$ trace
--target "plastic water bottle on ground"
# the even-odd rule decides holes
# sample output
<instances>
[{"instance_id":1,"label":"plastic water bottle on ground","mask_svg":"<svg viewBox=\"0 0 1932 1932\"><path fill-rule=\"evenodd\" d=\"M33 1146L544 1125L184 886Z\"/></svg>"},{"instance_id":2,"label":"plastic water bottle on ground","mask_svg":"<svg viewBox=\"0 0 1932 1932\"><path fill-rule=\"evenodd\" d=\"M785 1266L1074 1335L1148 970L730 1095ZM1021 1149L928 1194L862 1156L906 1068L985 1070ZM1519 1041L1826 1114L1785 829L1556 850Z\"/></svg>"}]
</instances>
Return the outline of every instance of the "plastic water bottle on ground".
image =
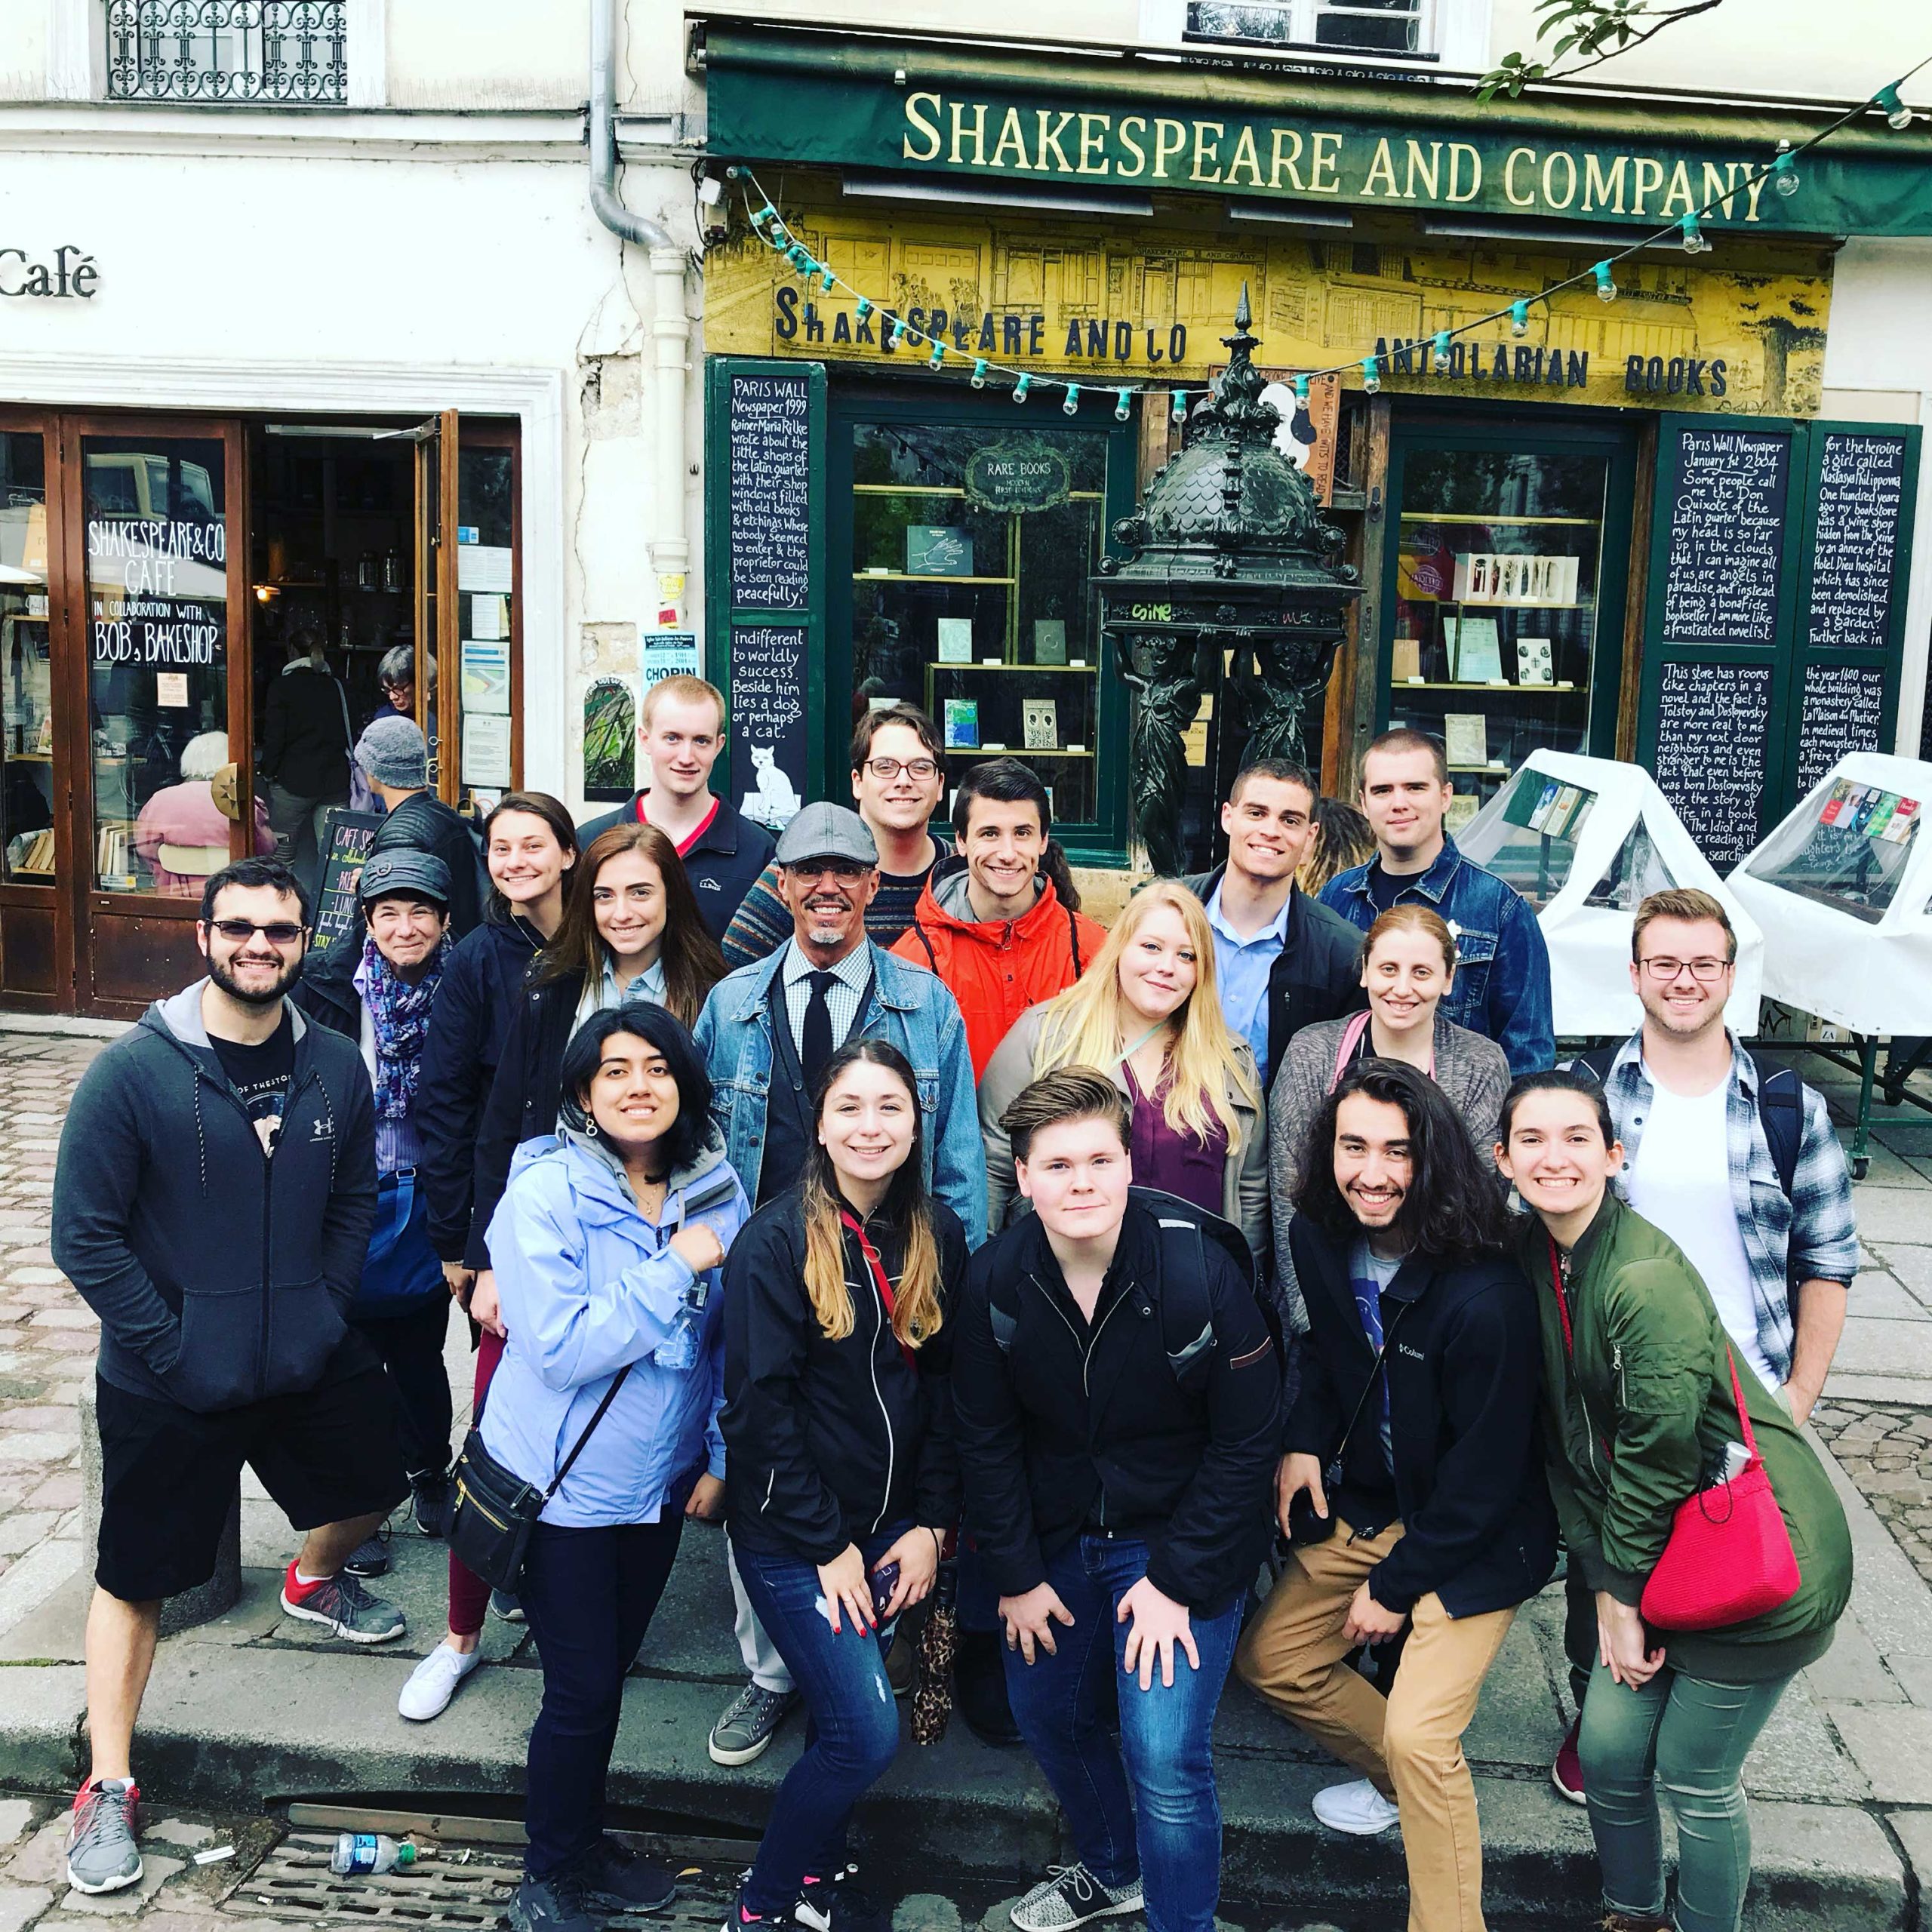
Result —
<instances>
[{"instance_id":1,"label":"plastic water bottle on ground","mask_svg":"<svg viewBox=\"0 0 1932 1932\"><path fill-rule=\"evenodd\" d=\"M339 1875L374 1875L412 1866L421 1855L414 1844L395 1840L383 1834L343 1832L338 1836L329 1863L331 1872Z\"/></svg>"}]
</instances>

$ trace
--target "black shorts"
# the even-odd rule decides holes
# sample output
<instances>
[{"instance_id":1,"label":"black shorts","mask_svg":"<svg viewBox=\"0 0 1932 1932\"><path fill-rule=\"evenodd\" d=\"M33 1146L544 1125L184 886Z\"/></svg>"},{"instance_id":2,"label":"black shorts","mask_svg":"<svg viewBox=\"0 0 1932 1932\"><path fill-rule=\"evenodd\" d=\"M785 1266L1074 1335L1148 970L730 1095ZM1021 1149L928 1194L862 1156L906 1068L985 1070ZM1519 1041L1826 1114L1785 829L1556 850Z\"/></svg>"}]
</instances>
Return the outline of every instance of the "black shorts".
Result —
<instances>
[{"instance_id":1,"label":"black shorts","mask_svg":"<svg viewBox=\"0 0 1932 1932\"><path fill-rule=\"evenodd\" d=\"M103 1496L96 1583L113 1597L132 1603L163 1598L200 1586L212 1576L226 1515L244 1463L250 1466L297 1531L391 1509L408 1494L395 1432L393 1401L381 1369L352 1337L345 1374L331 1368L317 1388L221 1412L202 1414L97 1379L97 1418L103 1454Z\"/></svg>"}]
</instances>

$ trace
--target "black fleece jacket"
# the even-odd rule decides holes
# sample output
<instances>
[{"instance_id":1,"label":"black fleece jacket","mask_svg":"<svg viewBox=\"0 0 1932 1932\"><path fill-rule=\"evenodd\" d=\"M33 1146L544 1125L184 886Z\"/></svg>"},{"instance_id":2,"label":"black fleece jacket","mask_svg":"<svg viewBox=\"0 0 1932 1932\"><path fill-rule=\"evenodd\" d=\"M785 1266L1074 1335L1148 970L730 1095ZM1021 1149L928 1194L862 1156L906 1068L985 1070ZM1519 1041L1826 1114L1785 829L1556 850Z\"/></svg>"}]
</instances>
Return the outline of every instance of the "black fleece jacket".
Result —
<instances>
[{"instance_id":1,"label":"black fleece jacket","mask_svg":"<svg viewBox=\"0 0 1932 1932\"><path fill-rule=\"evenodd\" d=\"M560 1070L584 986L582 971L571 971L552 980L533 980L529 968L512 1000L495 1069L484 1095L475 1149L473 1193L468 1242L463 1257L466 1264L479 1269L491 1266L487 1242L488 1227L506 1186L515 1149L525 1140L555 1134L561 1097Z\"/></svg>"},{"instance_id":2,"label":"black fleece jacket","mask_svg":"<svg viewBox=\"0 0 1932 1932\"><path fill-rule=\"evenodd\" d=\"M1502 1254L1463 1263L1411 1255L1381 1296L1393 1458L1392 1489L1371 1397L1344 1450L1343 1481L1329 1495L1330 1506L1358 1533L1375 1534L1399 1516L1405 1533L1367 1578L1371 1595L1387 1610L1407 1614L1421 1596L1435 1592L1453 1618L1512 1607L1540 1591L1555 1567L1556 1526L1537 1435L1541 1346L1536 1306L1515 1260ZM1371 1375L1374 1358L1352 1296L1348 1244L1297 1214L1288 1236L1311 1324L1302 1349L1300 1389L1285 1423L1283 1452L1312 1454L1328 1466Z\"/></svg>"},{"instance_id":3,"label":"black fleece jacket","mask_svg":"<svg viewBox=\"0 0 1932 1932\"><path fill-rule=\"evenodd\" d=\"M1213 1241L1204 1243L1207 1299L1215 1340L1202 1370L1178 1380L1168 1356L1162 1320L1163 1254L1155 1214L1133 1198L1090 1327L1069 1294L1038 1217L1029 1214L977 1251L968 1268L955 1343L954 1388L968 1523L1001 1595L1020 1595L1044 1580L1046 1561L1091 1525L1146 1539L1150 1549L1147 1575L1161 1592L1198 1614L1216 1614L1252 1582L1267 1541L1278 1421L1279 1363L1251 1285ZM1007 1349L994 1340L988 1295L995 1279L1001 1284L1001 1307L1017 1307L1017 1327Z\"/></svg>"},{"instance_id":4,"label":"black fleece jacket","mask_svg":"<svg viewBox=\"0 0 1932 1932\"><path fill-rule=\"evenodd\" d=\"M931 1208L939 1255L942 1326L906 1360L855 1236L844 1234L846 1284L855 1312L853 1333L837 1342L828 1338L813 1311L804 1282L805 1232L800 1189L795 1187L767 1204L740 1231L728 1254L724 1271L724 1405L718 1420L726 1445L731 1535L740 1544L823 1565L864 1537L901 1522L944 1528L958 1520L960 1499L950 1382L956 1292L968 1264L962 1225L943 1203ZM888 1281L897 1288L903 1268L903 1245L881 1229L872 1235Z\"/></svg>"},{"instance_id":5,"label":"black fleece jacket","mask_svg":"<svg viewBox=\"0 0 1932 1932\"><path fill-rule=\"evenodd\" d=\"M314 1386L346 1362L337 1357L375 1217L374 1125L371 1086L355 1044L295 1015L294 1066L275 1151L267 1155L201 1022L199 983L149 1010L87 1069L71 1103L61 1137L52 1208L54 1259L101 1320L98 1372L115 1386L198 1412L220 1411Z\"/></svg>"}]
</instances>

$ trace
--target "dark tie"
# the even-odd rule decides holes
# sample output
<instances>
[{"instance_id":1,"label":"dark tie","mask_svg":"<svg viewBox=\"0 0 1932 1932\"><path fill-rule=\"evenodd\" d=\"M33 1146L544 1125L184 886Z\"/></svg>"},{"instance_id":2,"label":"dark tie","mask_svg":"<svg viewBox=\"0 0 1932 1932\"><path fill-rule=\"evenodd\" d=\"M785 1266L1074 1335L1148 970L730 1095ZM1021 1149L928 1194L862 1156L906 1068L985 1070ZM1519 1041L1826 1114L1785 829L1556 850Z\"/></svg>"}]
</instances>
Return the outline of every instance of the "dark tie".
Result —
<instances>
[{"instance_id":1,"label":"dark tie","mask_svg":"<svg viewBox=\"0 0 1932 1932\"><path fill-rule=\"evenodd\" d=\"M808 1094L814 1093L833 1050L832 1029L827 995L836 976L830 971L815 971L811 974L811 990L804 1016L801 1032L801 1063Z\"/></svg>"}]
</instances>

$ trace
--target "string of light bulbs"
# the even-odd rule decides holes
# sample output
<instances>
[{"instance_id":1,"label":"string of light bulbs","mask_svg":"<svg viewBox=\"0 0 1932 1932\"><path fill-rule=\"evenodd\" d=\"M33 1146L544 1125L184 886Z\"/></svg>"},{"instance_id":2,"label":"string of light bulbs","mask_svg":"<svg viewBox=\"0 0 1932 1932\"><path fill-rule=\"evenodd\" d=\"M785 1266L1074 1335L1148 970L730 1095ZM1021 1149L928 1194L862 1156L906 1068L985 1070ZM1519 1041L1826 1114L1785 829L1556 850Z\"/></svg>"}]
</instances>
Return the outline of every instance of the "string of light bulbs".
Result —
<instances>
[{"instance_id":1,"label":"string of light bulbs","mask_svg":"<svg viewBox=\"0 0 1932 1932\"><path fill-rule=\"evenodd\" d=\"M1801 190L1798 159L1867 113L1877 109L1895 132L1907 130L1916 116L1901 97L1900 90L1932 61L1930 54L1800 143L1781 138L1774 156L1755 172L1706 203L1574 274L1478 318L1443 329L1399 352L1405 363L1414 354L1426 355L1425 373L1444 374L1455 340L1507 318L1513 338L1529 334L1531 309L1569 289L1590 283L1598 298L1608 304L1618 297L1614 269L1630 257L1675 238L1683 251L1695 256L1712 248L1701 224L1727 202L1770 180L1780 195L1792 198ZM1190 398L1211 392L1210 386L1094 383L1023 369L976 355L911 324L896 310L863 294L799 242L749 165L738 165L729 172L747 186L746 209L751 229L789 263L809 288L816 278L826 293L842 287L855 297L855 318L862 326L875 315L890 346L924 348L931 371L971 360L971 387L982 389L996 380L1010 383L1012 401L1023 405L1035 388L1064 390L1062 412L1074 417L1088 391L1114 398L1115 420L1128 421L1136 395L1166 395L1176 423L1186 421ZM1388 357L1377 351L1291 376L1296 400L1305 405L1313 381L1359 371L1365 392L1379 392Z\"/></svg>"}]
</instances>

